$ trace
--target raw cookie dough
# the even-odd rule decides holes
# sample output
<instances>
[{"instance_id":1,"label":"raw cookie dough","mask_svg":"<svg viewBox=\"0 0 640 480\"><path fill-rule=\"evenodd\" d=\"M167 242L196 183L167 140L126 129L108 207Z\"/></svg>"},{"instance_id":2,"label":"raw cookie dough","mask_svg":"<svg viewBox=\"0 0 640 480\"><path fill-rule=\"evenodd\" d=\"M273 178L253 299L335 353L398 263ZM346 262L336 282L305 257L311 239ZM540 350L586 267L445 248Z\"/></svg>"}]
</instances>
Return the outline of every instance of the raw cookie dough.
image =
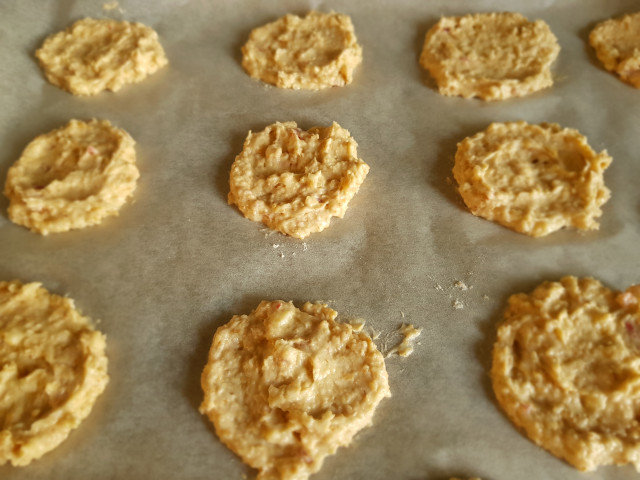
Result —
<instances>
[{"instance_id":1,"label":"raw cookie dough","mask_svg":"<svg viewBox=\"0 0 640 480\"><path fill-rule=\"evenodd\" d=\"M481 13L459 17L444 17L427 32L420 62L436 81L441 94L450 96L477 97L486 100L496 100L523 96L551 86L553 81L550 69L560 50L557 40L545 22L541 20L530 22L522 15L515 13Z\"/></svg>"},{"instance_id":2,"label":"raw cookie dough","mask_svg":"<svg viewBox=\"0 0 640 480\"><path fill-rule=\"evenodd\" d=\"M347 131L334 122L330 127L315 127L306 132L298 128L295 122L277 123L257 133L249 132L241 152L231 166L229 204L235 204L246 217L254 221L261 221L270 228L300 239L312 233L321 231L328 227L332 216L343 218L349 202L357 192L369 170L369 166L357 157L357 144Z\"/></svg>"},{"instance_id":3,"label":"raw cookie dough","mask_svg":"<svg viewBox=\"0 0 640 480\"><path fill-rule=\"evenodd\" d=\"M335 13L328 14L311 11L303 18L289 14L275 21L254 29L251 33L247 42L242 48L242 66L250 76L281 88L315 90L351 84L354 69L362 62L362 48L358 44L350 17L346 15Z\"/></svg>"},{"instance_id":4,"label":"raw cookie dough","mask_svg":"<svg viewBox=\"0 0 640 480\"><path fill-rule=\"evenodd\" d=\"M65 126L37 137L26 147L20 158L8 171L4 194L11 200L8 211L11 221L43 235L53 232L61 232L97 224L105 217L115 215L135 189L139 173L135 163L135 142L127 132L113 126L106 120L94 120L88 122L72 120Z\"/></svg>"},{"instance_id":5,"label":"raw cookie dough","mask_svg":"<svg viewBox=\"0 0 640 480\"><path fill-rule=\"evenodd\" d=\"M48 37L36 54L47 78L51 83L76 95L94 95L104 90L118 91L125 84L141 82L145 78L165 66L168 62L163 49L154 30L142 24L104 19L85 18L76 22L64 31L55 34Z\"/></svg>"},{"instance_id":6,"label":"raw cookie dough","mask_svg":"<svg viewBox=\"0 0 640 480\"><path fill-rule=\"evenodd\" d=\"M610 197L610 192L604 185L603 173L612 160L605 150L597 155L587 143L587 139L574 129L563 128L556 124L531 125L521 121L505 123L493 123L486 130L464 140L458 144L453 171L461 195L466 205L473 214L496 222L518 232L537 237L546 235L564 227L573 227L584 230L599 229L596 219L602 214L601 207Z\"/></svg>"},{"instance_id":7,"label":"raw cookie dough","mask_svg":"<svg viewBox=\"0 0 640 480\"><path fill-rule=\"evenodd\" d=\"M104 335L93 329L88 318L84 317L75 309L73 300L49 293L38 283L22 284L18 281L0 282L0 465L10 462L15 466L24 466L56 447L88 416L97 398L103 391L108 381Z\"/></svg>"},{"instance_id":8,"label":"raw cookie dough","mask_svg":"<svg viewBox=\"0 0 640 480\"><path fill-rule=\"evenodd\" d=\"M537 444L581 470L590 471L601 465L632 463L640 471L640 286L633 286L623 293L610 290L592 278L579 279L569 276L557 282L544 282L530 294L517 294L510 297L504 323L499 328L494 350L491 376L496 397L510 419Z\"/></svg>"},{"instance_id":9,"label":"raw cookie dough","mask_svg":"<svg viewBox=\"0 0 640 480\"><path fill-rule=\"evenodd\" d=\"M384 397L390 396L387 373L382 356L366 333L354 331L351 325L334 321L338 313L324 305L305 303L300 311L290 302L264 301L249 315L236 316L216 331L207 364L202 374L202 385L205 395L200 411L212 421L221 440L250 466L259 470L258 480L303 480L319 470L325 457L335 452L338 447L348 445L359 430L371 424L375 408Z\"/></svg>"},{"instance_id":10,"label":"raw cookie dough","mask_svg":"<svg viewBox=\"0 0 640 480\"><path fill-rule=\"evenodd\" d=\"M607 70L617 73L622 80L637 88L640 88L640 12L629 14L617 19L610 19L598 24L591 32L589 38L589 43L595 50L598 58Z\"/></svg>"},{"instance_id":11,"label":"raw cookie dough","mask_svg":"<svg viewBox=\"0 0 640 480\"><path fill-rule=\"evenodd\" d=\"M411 324L405 324L403 323L398 330L403 336L402 341L390 350L387 356L394 354L403 357L407 357L413 353L414 349L414 343L419 335L421 334L422 328L416 328Z\"/></svg>"}]
</instances>

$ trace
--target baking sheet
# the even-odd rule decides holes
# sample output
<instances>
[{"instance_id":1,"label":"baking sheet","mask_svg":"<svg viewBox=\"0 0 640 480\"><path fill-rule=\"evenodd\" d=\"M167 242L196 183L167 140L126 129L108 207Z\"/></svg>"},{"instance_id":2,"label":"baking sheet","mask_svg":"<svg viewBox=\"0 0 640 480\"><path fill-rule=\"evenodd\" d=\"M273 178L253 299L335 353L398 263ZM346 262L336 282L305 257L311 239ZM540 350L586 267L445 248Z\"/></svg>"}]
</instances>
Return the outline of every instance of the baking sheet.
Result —
<instances>
[{"instance_id":1,"label":"baking sheet","mask_svg":"<svg viewBox=\"0 0 640 480\"><path fill-rule=\"evenodd\" d=\"M6 217L7 199L0 198L0 278L40 281L53 292L69 295L108 337L110 383L89 417L56 449L26 468L0 467L0 479L241 479L255 474L219 442L207 419L196 411L202 397L198 380L214 330L236 313L249 313L261 299L325 300L345 318L363 317L372 328L383 332L379 345L404 321L424 328L413 356L386 360L393 397L381 403L371 427L361 432L351 446L328 458L315 479L436 479L475 475L494 480L638 478L632 467L606 467L586 476L539 448L517 431L496 406L488 375L496 324L509 294L533 289L541 281L567 275L594 276L617 290L640 281L640 203L639 120L640 93L603 70L586 44L589 29L598 21L637 9L637 1L564 0L530 1L250 1L160 0L152 2L120 1L121 10L103 11L102 1L4 0L0 5L0 179L32 138L66 123L70 118L106 118L135 137L141 176L133 202L99 227L42 237L12 224ZM497 121L523 120L533 123L551 121L580 130L598 152L606 148L614 159L604 178L612 191L598 232L563 231L541 239L529 238L468 214L449 179L457 141ZM336 121L352 133L371 171L343 220L334 219L330 228L301 242L266 230L226 204L228 170L248 130L291 119L306 128ZM417 62L425 32L441 16L507 9L549 22L563 49L554 67L555 87L524 98L492 103L440 96ZM351 14L365 58L350 87L320 92L283 91L250 79L240 67L240 48L252 28L289 12L302 14L311 8ZM142 21L158 31L171 65L141 84L89 98L75 97L46 83L32 55L45 37L86 16ZM453 284L459 280L470 288L464 291Z\"/></svg>"}]
</instances>

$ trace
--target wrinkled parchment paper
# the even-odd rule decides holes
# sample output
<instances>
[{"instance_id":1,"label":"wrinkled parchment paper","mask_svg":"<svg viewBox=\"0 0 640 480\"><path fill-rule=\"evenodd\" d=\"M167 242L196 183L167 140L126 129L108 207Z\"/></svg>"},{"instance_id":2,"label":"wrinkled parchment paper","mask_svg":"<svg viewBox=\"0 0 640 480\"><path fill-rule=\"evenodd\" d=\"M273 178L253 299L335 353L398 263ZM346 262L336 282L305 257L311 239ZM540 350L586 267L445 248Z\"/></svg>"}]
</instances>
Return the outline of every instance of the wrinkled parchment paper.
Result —
<instances>
[{"instance_id":1,"label":"wrinkled parchment paper","mask_svg":"<svg viewBox=\"0 0 640 480\"><path fill-rule=\"evenodd\" d=\"M69 295L108 337L110 383L87 420L58 448L24 468L0 467L2 479L249 479L256 475L219 441L207 419L196 411L202 397L198 379L215 329L234 314L250 312L261 299L325 300L346 319L365 318L370 329L382 332L377 344L383 349L393 346L400 323L409 322L424 329L412 357L387 359L393 397L382 402L372 427L361 432L353 445L328 458L314 480L343 479L437 480L474 475L491 480L638 478L632 467L608 467L586 476L534 445L513 427L496 405L488 376L495 327L509 295L568 274L596 277L616 290L640 281L640 158L640 93L603 69L586 43L589 30L600 20L638 9L637 1L566 0L516 1L460 0L406 1L217 1L191 0L121 1L118 8L106 11L102 1L2 0L0 8L0 180L31 138L78 118L106 118L135 137L141 178L133 201L99 227L42 237L7 221L7 199L0 198L0 278L42 282L50 291ZM600 232L563 231L541 239L530 239L467 213L450 180L456 143L495 121L522 120L534 123L548 121L579 129L597 151L607 149L614 161L604 176L613 196L604 208ZM226 202L229 168L247 133L276 121L296 120L304 129L336 121L352 133L371 171L343 220L334 219L330 228L303 241L284 237L248 220ZM493 103L440 96L417 62L425 32L442 16L507 9L549 22L563 49L553 68L556 82L552 88L521 99ZM289 12L302 14L311 8L351 14L365 57L351 86L317 93L278 90L249 78L240 67L240 48L252 28ZM45 82L33 54L45 37L88 15L144 22L158 31L171 65L141 84L89 98L77 98Z\"/></svg>"}]
</instances>

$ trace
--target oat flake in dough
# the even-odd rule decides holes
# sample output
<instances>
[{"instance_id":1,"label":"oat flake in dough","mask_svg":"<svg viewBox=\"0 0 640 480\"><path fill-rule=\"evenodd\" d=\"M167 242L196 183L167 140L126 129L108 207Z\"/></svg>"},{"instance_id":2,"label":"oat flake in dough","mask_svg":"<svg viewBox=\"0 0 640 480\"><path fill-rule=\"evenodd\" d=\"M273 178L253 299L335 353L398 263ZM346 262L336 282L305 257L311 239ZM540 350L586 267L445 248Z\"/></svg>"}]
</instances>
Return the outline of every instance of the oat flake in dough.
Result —
<instances>
[{"instance_id":1,"label":"oat flake in dough","mask_svg":"<svg viewBox=\"0 0 640 480\"><path fill-rule=\"evenodd\" d=\"M53 232L61 232L97 224L105 217L115 215L135 189L139 173L135 163L134 141L128 133L111 125L107 120L93 120L88 122L72 120L65 126L37 137L25 149L20 158L8 171L4 194L11 200L8 211L11 221L43 235Z\"/></svg>"},{"instance_id":2,"label":"oat flake in dough","mask_svg":"<svg viewBox=\"0 0 640 480\"><path fill-rule=\"evenodd\" d=\"M355 331L351 325L334 321L338 313L324 305L305 303L299 310L290 302L264 301L249 315L236 316L216 331L207 364L202 374L202 386L205 395L200 411L212 421L221 440L250 466L259 470L258 480L303 480L319 470L325 457L335 452L338 447L348 445L359 430L371 424L375 408L384 397L390 396L387 374L382 356L366 333Z\"/></svg>"},{"instance_id":3,"label":"oat flake in dough","mask_svg":"<svg viewBox=\"0 0 640 480\"><path fill-rule=\"evenodd\" d=\"M14 466L24 466L56 447L88 416L97 398L103 391L108 381L104 335L93 329L88 318L82 316L75 308L72 300L48 292L38 283L22 284L18 281L0 282L0 465L10 461Z\"/></svg>"},{"instance_id":4,"label":"oat flake in dough","mask_svg":"<svg viewBox=\"0 0 640 480\"><path fill-rule=\"evenodd\" d=\"M596 219L602 214L601 207L610 197L610 192L604 184L603 173L612 160L605 150L597 155L587 143L587 139L574 129L563 128L556 124L532 125L522 122L493 123L486 130L464 140L458 144L453 171L461 195L466 205L473 214L496 222L516 231L536 237L546 235L564 227L572 227L584 230L598 229L599 225Z\"/></svg>"},{"instance_id":5,"label":"oat flake in dough","mask_svg":"<svg viewBox=\"0 0 640 480\"><path fill-rule=\"evenodd\" d=\"M142 24L108 19L99 19L86 18L76 22L65 30L48 37L36 54L48 80L53 84L76 95L94 95L104 90L117 91L126 84L137 83L166 65L168 62L163 49L154 30Z\"/></svg>"},{"instance_id":6,"label":"oat flake in dough","mask_svg":"<svg viewBox=\"0 0 640 480\"><path fill-rule=\"evenodd\" d=\"M629 14L617 19L609 19L597 25L590 33L589 42L596 52L598 58L607 70L617 73L622 80L637 88L640 88L640 12Z\"/></svg>"},{"instance_id":7,"label":"oat flake in dough","mask_svg":"<svg viewBox=\"0 0 640 480\"><path fill-rule=\"evenodd\" d=\"M249 132L241 152L236 158L231 168L229 202L236 205L245 216L254 221L261 221L270 228L297 238L305 238L311 233L321 231L328 227L332 216L343 218L349 202L357 192L369 170L369 166L357 157L357 144L348 131L334 122L330 127L315 127L306 132L298 128L295 122L278 122L257 133Z\"/></svg>"},{"instance_id":8,"label":"oat flake in dough","mask_svg":"<svg viewBox=\"0 0 640 480\"><path fill-rule=\"evenodd\" d=\"M545 282L528 295L523 293L511 296L494 346L491 376L496 397L510 419L537 444L581 470L590 471L601 465L632 463L640 471L640 286L631 287L625 292L614 292L592 278L579 279L569 276L557 282Z\"/></svg>"},{"instance_id":9,"label":"oat flake in dough","mask_svg":"<svg viewBox=\"0 0 640 480\"><path fill-rule=\"evenodd\" d=\"M316 90L337 86L343 86L351 83L354 70L362 62L362 48L358 44L350 17L342 14L311 11L303 18L290 14L253 30L247 42L242 48L242 66L250 76L281 88Z\"/></svg>"},{"instance_id":10,"label":"oat flake in dough","mask_svg":"<svg viewBox=\"0 0 640 480\"><path fill-rule=\"evenodd\" d=\"M477 97L486 100L497 100L523 96L551 86L553 81L550 69L560 50L557 40L545 22L540 20L531 23L522 15L515 13L482 13L458 17L444 17L427 32L419 63L436 79L441 94L468 98Z\"/></svg>"}]
</instances>

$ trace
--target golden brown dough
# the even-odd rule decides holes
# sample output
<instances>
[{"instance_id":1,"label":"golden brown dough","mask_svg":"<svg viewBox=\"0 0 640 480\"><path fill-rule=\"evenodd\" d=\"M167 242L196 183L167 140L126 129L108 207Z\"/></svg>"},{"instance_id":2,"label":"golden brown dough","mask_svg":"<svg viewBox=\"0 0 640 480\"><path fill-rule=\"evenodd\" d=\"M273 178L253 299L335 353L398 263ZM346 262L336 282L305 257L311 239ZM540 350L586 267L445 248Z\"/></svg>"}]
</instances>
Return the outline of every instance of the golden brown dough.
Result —
<instances>
[{"instance_id":1,"label":"golden brown dough","mask_svg":"<svg viewBox=\"0 0 640 480\"><path fill-rule=\"evenodd\" d=\"M343 14L311 11L303 18L290 14L253 30L247 42L242 48L242 65L250 76L281 88L315 90L347 85L352 82L354 69L362 62L362 49L358 43L350 17Z\"/></svg>"},{"instance_id":2,"label":"golden brown dough","mask_svg":"<svg viewBox=\"0 0 640 480\"><path fill-rule=\"evenodd\" d=\"M24 466L56 447L88 416L97 398L103 391L108 381L104 335L93 329L88 318L81 316L72 300L49 293L38 283L22 284L18 281L0 282L0 465L9 462L16 466Z\"/></svg>"},{"instance_id":3,"label":"golden brown dough","mask_svg":"<svg viewBox=\"0 0 640 480\"><path fill-rule=\"evenodd\" d=\"M135 189L139 173L135 163L135 142L127 132L113 126L106 120L94 120L88 122L72 120L65 126L39 136L29 143L18 160L8 171L4 193L10 199L9 218L15 223L24 226L35 232L45 235L52 232L62 232L98 224L106 217L115 215Z\"/></svg>"},{"instance_id":4,"label":"golden brown dough","mask_svg":"<svg viewBox=\"0 0 640 480\"><path fill-rule=\"evenodd\" d=\"M610 19L600 23L590 32L589 42L594 49L598 58L607 70L614 72L624 81L636 88L640 88L640 12L622 16L617 19Z\"/></svg>"},{"instance_id":5,"label":"golden brown dough","mask_svg":"<svg viewBox=\"0 0 640 480\"><path fill-rule=\"evenodd\" d=\"M117 91L126 84L137 83L166 65L168 62L163 49L154 30L142 24L108 19L98 19L86 18L76 22L65 30L48 37L36 54L47 78L51 83L76 95L94 95L104 90Z\"/></svg>"},{"instance_id":6,"label":"golden brown dough","mask_svg":"<svg viewBox=\"0 0 640 480\"><path fill-rule=\"evenodd\" d=\"M312 233L321 231L328 227L332 217L343 218L349 202L358 191L369 170L369 166L357 157L357 144L346 129L342 128L335 122L329 127L315 127L307 131L300 130L294 122L278 122L257 133L249 132L241 152L231 166L229 204L236 204L245 217L263 223L273 229L297 238L304 238Z\"/></svg>"},{"instance_id":7,"label":"golden brown dough","mask_svg":"<svg viewBox=\"0 0 640 480\"><path fill-rule=\"evenodd\" d=\"M591 471L602 465L631 463L640 471L640 307L640 286L631 287L625 292L612 291L593 278L579 279L568 275L557 282L545 282L529 294L522 293L511 296L494 346L491 376L496 397L510 419L537 444L581 470Z\"/></svg>"},{"instance_id":8,"label":"golden brown dough","mask_svg":"<svg viewBox=\"0 0 640 480\"><path fill-rule=\"evenodd\" d=\"M476 97L486 100L497 100L523 96L551 86L553 81L550 69L560 50L557 40L545 22L540 20L531 22L519 13L474 13L460 17L444 17L427 32L419 63L435 78L440 94L467 98Z\"/></svg>"},{"instance_id":9,"label":"golden brown dough","mask_svg":"<svg viewBox=\"0 0 640 480\"><path fill-rule=\"evenodd\" d=\"M325 457L335 452L338 447L348 445L359 430L371 424L374 411L381 400L390 394L383 357L366 333L355 331L351 325L334 321L338 313L324 305L305 303L299 310L290 302L264 301L249 315L237 315L216 331L207 364L202 374L202 385L205 395L200 411L212 421L221 440L250 466L259 470L258 480L303 480L320 469Z\"/></svg>"},{"instance_id":10,"label":"golden brown dough","mask_svg":"<svg viewBox=\"0 0 640 480\"><path fill-rule=\"evenodd\" d=\"M565 227L572 227L584 230L599 229L596 219L602 214L601 207L611 196L604 183L603 173L612 160L606 151L597 154L588 144L586 138L574 129L563 128L556 124L533 125L521 122L493 123L485 130L460 142L456 153L453 174L459 186L459 191L466 205L473 214L496 222L513 230L536 237L543 236Z\"/></svg>"}]
</instances>

